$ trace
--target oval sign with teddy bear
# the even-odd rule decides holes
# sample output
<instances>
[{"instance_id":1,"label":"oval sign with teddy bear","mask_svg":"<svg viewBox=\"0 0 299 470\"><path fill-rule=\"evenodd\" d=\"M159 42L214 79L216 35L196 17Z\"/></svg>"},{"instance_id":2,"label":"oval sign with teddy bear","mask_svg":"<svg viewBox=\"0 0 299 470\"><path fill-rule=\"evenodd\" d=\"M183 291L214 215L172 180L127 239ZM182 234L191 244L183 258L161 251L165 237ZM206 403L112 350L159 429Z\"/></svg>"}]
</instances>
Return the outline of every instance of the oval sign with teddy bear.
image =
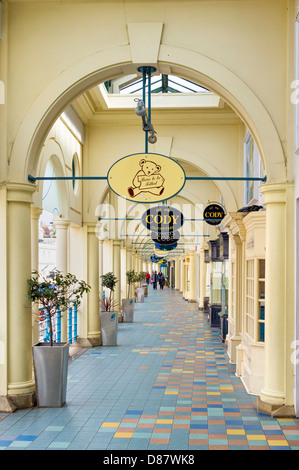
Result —
<instances>
[{"instance_id":1,"label":"oval sign with teddy bear","mask_svg":"<svg viewBox=\"0 0 299 470\"><path fill-rule=\"evenodd\" d=\"M107 178L110 188L118 195L128 200L141 203L151 203L158 202L169 199L181 191L185 183L185 173L181 165L171 158L163 155L151 153L144 153L140 154L134 154L124 157L113 164L108 173Z\"/></svg>"}]
</instances>

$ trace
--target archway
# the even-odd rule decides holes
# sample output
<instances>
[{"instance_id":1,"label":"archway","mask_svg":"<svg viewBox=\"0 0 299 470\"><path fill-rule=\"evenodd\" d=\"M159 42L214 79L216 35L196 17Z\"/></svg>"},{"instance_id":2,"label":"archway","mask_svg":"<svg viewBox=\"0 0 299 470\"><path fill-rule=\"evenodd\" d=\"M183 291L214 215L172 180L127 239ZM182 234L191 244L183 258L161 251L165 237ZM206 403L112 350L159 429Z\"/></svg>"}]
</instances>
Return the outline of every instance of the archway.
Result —
<instances>
[{"instance_id":1,"label":"archway","mask_svg":"<svg viewBox=\"0 0 299 470\"><path fill-rule=\"evenodd\" d=\"M42 144L48 131L57 118L69 103L89 88L114 77L137 72L131 61L130 52L130 46L121 46L108 50L102 51L77 63L55 78L43 91L32 104L27 114L21 124L13 144L10 157L11 166L14 175L22 181L27 181L28 174L36 173L38 158ZM252 91L234 74L220 64L193 51L188 51L166 45L161 45L157 65L161 71L165 67L171 67L173 73L190 79L205 86L219 95L230 105L246 124L258 145L265 173L269 181L276 182L285 180L286 176L284 154L279 137L271 118L262 103ZM18 156L26 154L24 165L20 165Z\"/></svg>"}]
</instances>

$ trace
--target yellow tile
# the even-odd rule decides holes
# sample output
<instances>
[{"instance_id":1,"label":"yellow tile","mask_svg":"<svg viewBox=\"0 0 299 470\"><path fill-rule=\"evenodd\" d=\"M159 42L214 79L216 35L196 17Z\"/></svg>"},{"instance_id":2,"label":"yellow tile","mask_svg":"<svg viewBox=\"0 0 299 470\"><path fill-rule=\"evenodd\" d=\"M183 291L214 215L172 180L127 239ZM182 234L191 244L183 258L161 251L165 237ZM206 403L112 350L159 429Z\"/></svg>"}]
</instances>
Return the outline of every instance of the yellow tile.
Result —
<instances>
[{"instance_id":1,"label":"yellow tile","mask_svg":"<svg viewBox=\"0 0 299 470\"><path fill-rule=\"evenodd\" d=\"M157 418L156 423L165 424L169 424L173 423L173 419L158 419Z\"/></svg>"},{"instance_id":2,"label":"yellow tile","mask_svg":"<svg viewBox=\"0 0 299 470\"><path fill-rule=\"evenodd\" d=\"M221 393L219 392L207 392L207 395L221 395Z\"/></svg>"},{"instance_id":3,"label":"yellow tile","mask_svg":"<svg viewBox=\"0 0 299 470\"><path fill-rule=\"evenodd\" d=\"M266 437L262 435L247 435L247 439L250 440L266 440Z\"/></svg>"},{"instance_id":4,"label":"yellow tile","mask_svg":"<svg viewBox=\"0 0 299 470\"><path fill-rule=\"evenodd\" d=\"M178 394L178 391L165 391L165 394Z\"/></svg>"},{"instance_id":5,"label":"yellow tile","mask_svg":"<svg viewBox=\"0 0 299 470\"><path fill-rule=\"evenodd\" d=\"M287 441L283 440L269 440L268 442L269 446L287 446L289 445Z\"/></svg>"},{"instance_id":6,"label":"yellow tile","mask_svg":"<svg viewBox=\"0 0 299 470\"><path fill-rule=\"evenodd\" d=\"M120 422L107 422L103 423L101 427L118 427L120 424Z\"/></svg>"},{"instance_id":7,"label":"yellow tile","mask_svg":"<svg viewBox=\"0 0 299 470\"><path fill-rule=\"evenodd\" d=\"M239 429L228 429L227 432L228 435L245 435L245 430Z\"/></svg>"},{"instance_id":8,"label":"yellow tile","mask_svg":"<svg viewBox=\"0 0 299 470\"><path fill-rule=\"evenodd\" d=\"M114 434L114 438L131 438L133 436L133 432L117 432Z\"/></svg>"}]
</instances>

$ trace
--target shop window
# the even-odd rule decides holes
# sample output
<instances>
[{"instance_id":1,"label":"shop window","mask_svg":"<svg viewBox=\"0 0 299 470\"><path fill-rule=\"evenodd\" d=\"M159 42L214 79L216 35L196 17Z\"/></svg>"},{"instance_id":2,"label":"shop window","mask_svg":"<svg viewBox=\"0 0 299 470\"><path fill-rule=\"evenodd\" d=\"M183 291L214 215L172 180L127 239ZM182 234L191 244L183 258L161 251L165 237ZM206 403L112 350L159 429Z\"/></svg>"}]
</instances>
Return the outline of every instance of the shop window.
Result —
<instances>
[{"instance_id":1,"label":"shop window","mask_svg":"<svg viewBox=\"0 0 299 470\"><path fill-rule=\"evenodd\" d=\"M220 262L212 262L211 279L211 284L210 282L211 290L211 305L221 305L221 299L222 277L222 263Z\"/></svg>"},{"instance_id":2,"label":"shop window","mask_svg":"<svg viewBox=\"0 0 299 470\"><path fill-rule=\"evenodd\" d=\"M245 330L248 335L252 338L254 338L254 260L248 260L246 263L246 301L245 324Z\"/></svg>"},{"instance_id":3,"label":"shop window","mask_svg":"<svg viewBox=\"0 0 299 470\"><path fill-rule=\"evenodd\" d=\"M264 342L265 334L265 259L253 259L251 260L247 260L246 265L246 301L245 324L245 332L255 341L260 342Z\"/></svg>"},{"instance_id":4,"label":"shop window","mask_svg":"<svg viewBox=\"0 0 299 470\"><path fill-rule=\"evenodd\" d=\"M233 261L231 264L231 296L232 318L236 319L236 304L235 306L236 298L236 263Z\"/></svg>"},{"instance_id":5,"label":"shop window","mask_svg":"<svg viewBox=\"0 0 299 470\"><path fill-rule=\"evenodd\" d=\"M259 291L258 300L258 341L264 342L265 324L265 259L259 259L258 262L258 270L259 274L258 283L258 293Z\"/></svg>"}]
</instances>

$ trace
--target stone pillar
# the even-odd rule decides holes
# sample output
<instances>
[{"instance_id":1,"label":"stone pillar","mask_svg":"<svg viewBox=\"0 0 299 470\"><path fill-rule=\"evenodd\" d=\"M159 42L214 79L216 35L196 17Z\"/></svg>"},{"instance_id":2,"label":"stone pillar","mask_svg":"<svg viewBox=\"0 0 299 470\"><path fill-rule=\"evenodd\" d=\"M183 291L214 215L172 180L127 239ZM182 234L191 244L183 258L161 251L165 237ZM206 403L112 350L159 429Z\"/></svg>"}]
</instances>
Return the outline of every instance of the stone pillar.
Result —
<instances>
[{"instance_id":1,"label":"stone pillar","mask_svg":"<svg viewBox=\"0 0 299 470\"><path fill-rule=\"evenodd\" d=\"M180 261L180 280L181 278L180 287L180 291L184 296L185 286L185 268L183 260L185 259L185 256L181 256Z\"/></svg>"},{"instance_id":2,"label":"stone pillar","mask_svg":"<svg viewBox=\"0 0 299 470\"><path fill-rule=\"evenodd\" d=\"M204 308L204 299L206 296L206 280L207 266L205 262L205 252L204 254L205 248L206 247L202 246L200 248L200 274L199 272L200 278L200 297L199 308L202 309Z\"/></svg>"},{"instance_id":3,"label":"stone pillar","mask_svg":"<svg viewBox=\"0 0 299 470\"><path fill-rule=\"evenodd\" d=\"M190 288L189 299L188 299L191 303L196 302L196 253L194 250L189 252L190 262L190 274L189 272L190 278Z\"/></svg>"},{"instance_id":4,"label":"stone pillar","mask_svg":"<svg viewBox=\"0 0 299 470\"><path fill-rule=\"evenodd\" d=\"M101 308L103 296L103 289L101 276L103 275L103 240L99 240L98 242L99 256L99 296L100 310Z\"/></svg>"},{"instance_id":5,"label":"stone pillar","mask_svg":"<svg viewBox=\"0 0 299 470\"><path fill-rule=\"evenodd\" d=\"M18 408L26 408L32 406L34 402L35 385L32 370L32 311L31 304L27 297L27 281L31 276L31 209L32 195L35 189L32 185L17 183L7 183L7 190L7 391L8 399Z\"/></svg>"},{"instance_id":6,"label":"stone pillar","mask_svg":"<svg viewBox=\"0 0 299 470\"><path fill-rule=\"evenodd\" d=\"M116 277L118 281L115 287L113 298L117 304L115 307L115 311L116 309L119 313L121 310L121 254L120 252L121 240L113 240L113 272Z\"/></svg>"},{"instance_id":7,"label":"stone pillar","mask_svg":"<svg viewBox=\"0 0 299 470\"><path fill-rule=\"evenodd\" d=\"M95 233L95 224L88 224L87 229L87 283L91 288L91 289L87 296L87 338L91 346L96 346L101 344L101 338L99 314L99 272L99 241Z\"/></svg>"},{"instance_id":8,"label":"stone pillar","mask_svg":"<svg viewBox=\"0 0 299 470\"><path fill-rule=\"evenodd\" d=\"M39 208L32 205L31 208L31 271L39 271L39 218L43 210ZM32 344L36 344L38 342L39 338L38 309L38 305L33 304L32 309Z\"/></svg>"},{"instance_id":9,"label":"stone pillar","mask_svg":"<svg viewBox=\"0 0 299 470\"><path fill-rule=\"evenodd\" d=\"M56 230L56 269L64 275L68 274L68 228L70 224L70 220L62 218L55 217L54 223ZM68 338L67 325L67 312L64 312L61 319L61 342L67 342Z\"/></svg>"},{"instance_id":10,"label":"stone pillar","mask_svg":"<svg viewBox=\"0 0 299 470\"><path fill-rule=\"evenodd\" d=\"M230 362L234 364L238 363L239 367L241 366L242 354L242 348L237 352L237 348L240 344L242 340L242 326L243 312L244 290L244 254L243 243L241 238L236 235L232 235L235 245L235 296L234 300L235 308L235 314L233 320L233 334L228 335L228 341L229 345L228 347L230 354ZM241 355L240 356L240 360L237 362L237 354ZM240 371L237 371L239 376Z\"/></svg>"},{"instance_id":11,"label":"stone pillar","mask_svg":"<svg viewBox=\"0 0 299 470\"><path fill-rule=\"evenodd\" d=\"M126 272L134 269L133 261L132 248L131 246L126 246Z\"/></svg>"},{"instance_id":12,"label":"stone pillar","mask_svg":"<svg viewBox=\"0 0 299 470\"><path fill-rule=\"evenodd\" d=\"M264 197L264 204L266 208L266 262L265 285L265 369L264 386L258 399L258 407L260 411L273 414L277 417L276 410L279 414L284 408L284 416L287 412L287 405L292 403L293 398L289 396L289 403L287 403L287 388L293 389L292 381L293 377L291 366L290 334L289 329L292 325L288 325L290 312L287 306L289 301L287 293L292 296L293 288L292 259L290 255L293 251L292 240L288 239L288 232L292 233L293 210L289 210L293 202L293 198L288 198L292 184L266 184L260 187ZM289 374L285 373L289 367Z\"/></svg>"},{"instance_id":13,"label":"stone pillar","mask_svg":"<svg viewBox=\"0 0 299 470\"><path fill-rule=\"evenodd\" d=\"M175 260L175 290L179 290L179 280L180 272L179 274L180 266L180 262L179 257L176 257Z\"/></svg>"},{"instance_id":14,"label":"stone pillar","mask_svg":"<svg viewBox=\"0 0 299 470\"><path fill-rule=\"evenodd\" d=\"M228 351L231 363L236 364L236 375L241 375L243 356L243 350L242 337L244 304L245 280L245 253L246 231L244 226L243 219L247 213L237 212L231 212L226 215L222 222L224 226L228 228L230 240L229 244L230 276L229 289L228 330ZM234 258L235 269L234 278L234 293L232 292L233 288L232 273L233 247L235 251Z\"/></svg>"}]
</instances>

